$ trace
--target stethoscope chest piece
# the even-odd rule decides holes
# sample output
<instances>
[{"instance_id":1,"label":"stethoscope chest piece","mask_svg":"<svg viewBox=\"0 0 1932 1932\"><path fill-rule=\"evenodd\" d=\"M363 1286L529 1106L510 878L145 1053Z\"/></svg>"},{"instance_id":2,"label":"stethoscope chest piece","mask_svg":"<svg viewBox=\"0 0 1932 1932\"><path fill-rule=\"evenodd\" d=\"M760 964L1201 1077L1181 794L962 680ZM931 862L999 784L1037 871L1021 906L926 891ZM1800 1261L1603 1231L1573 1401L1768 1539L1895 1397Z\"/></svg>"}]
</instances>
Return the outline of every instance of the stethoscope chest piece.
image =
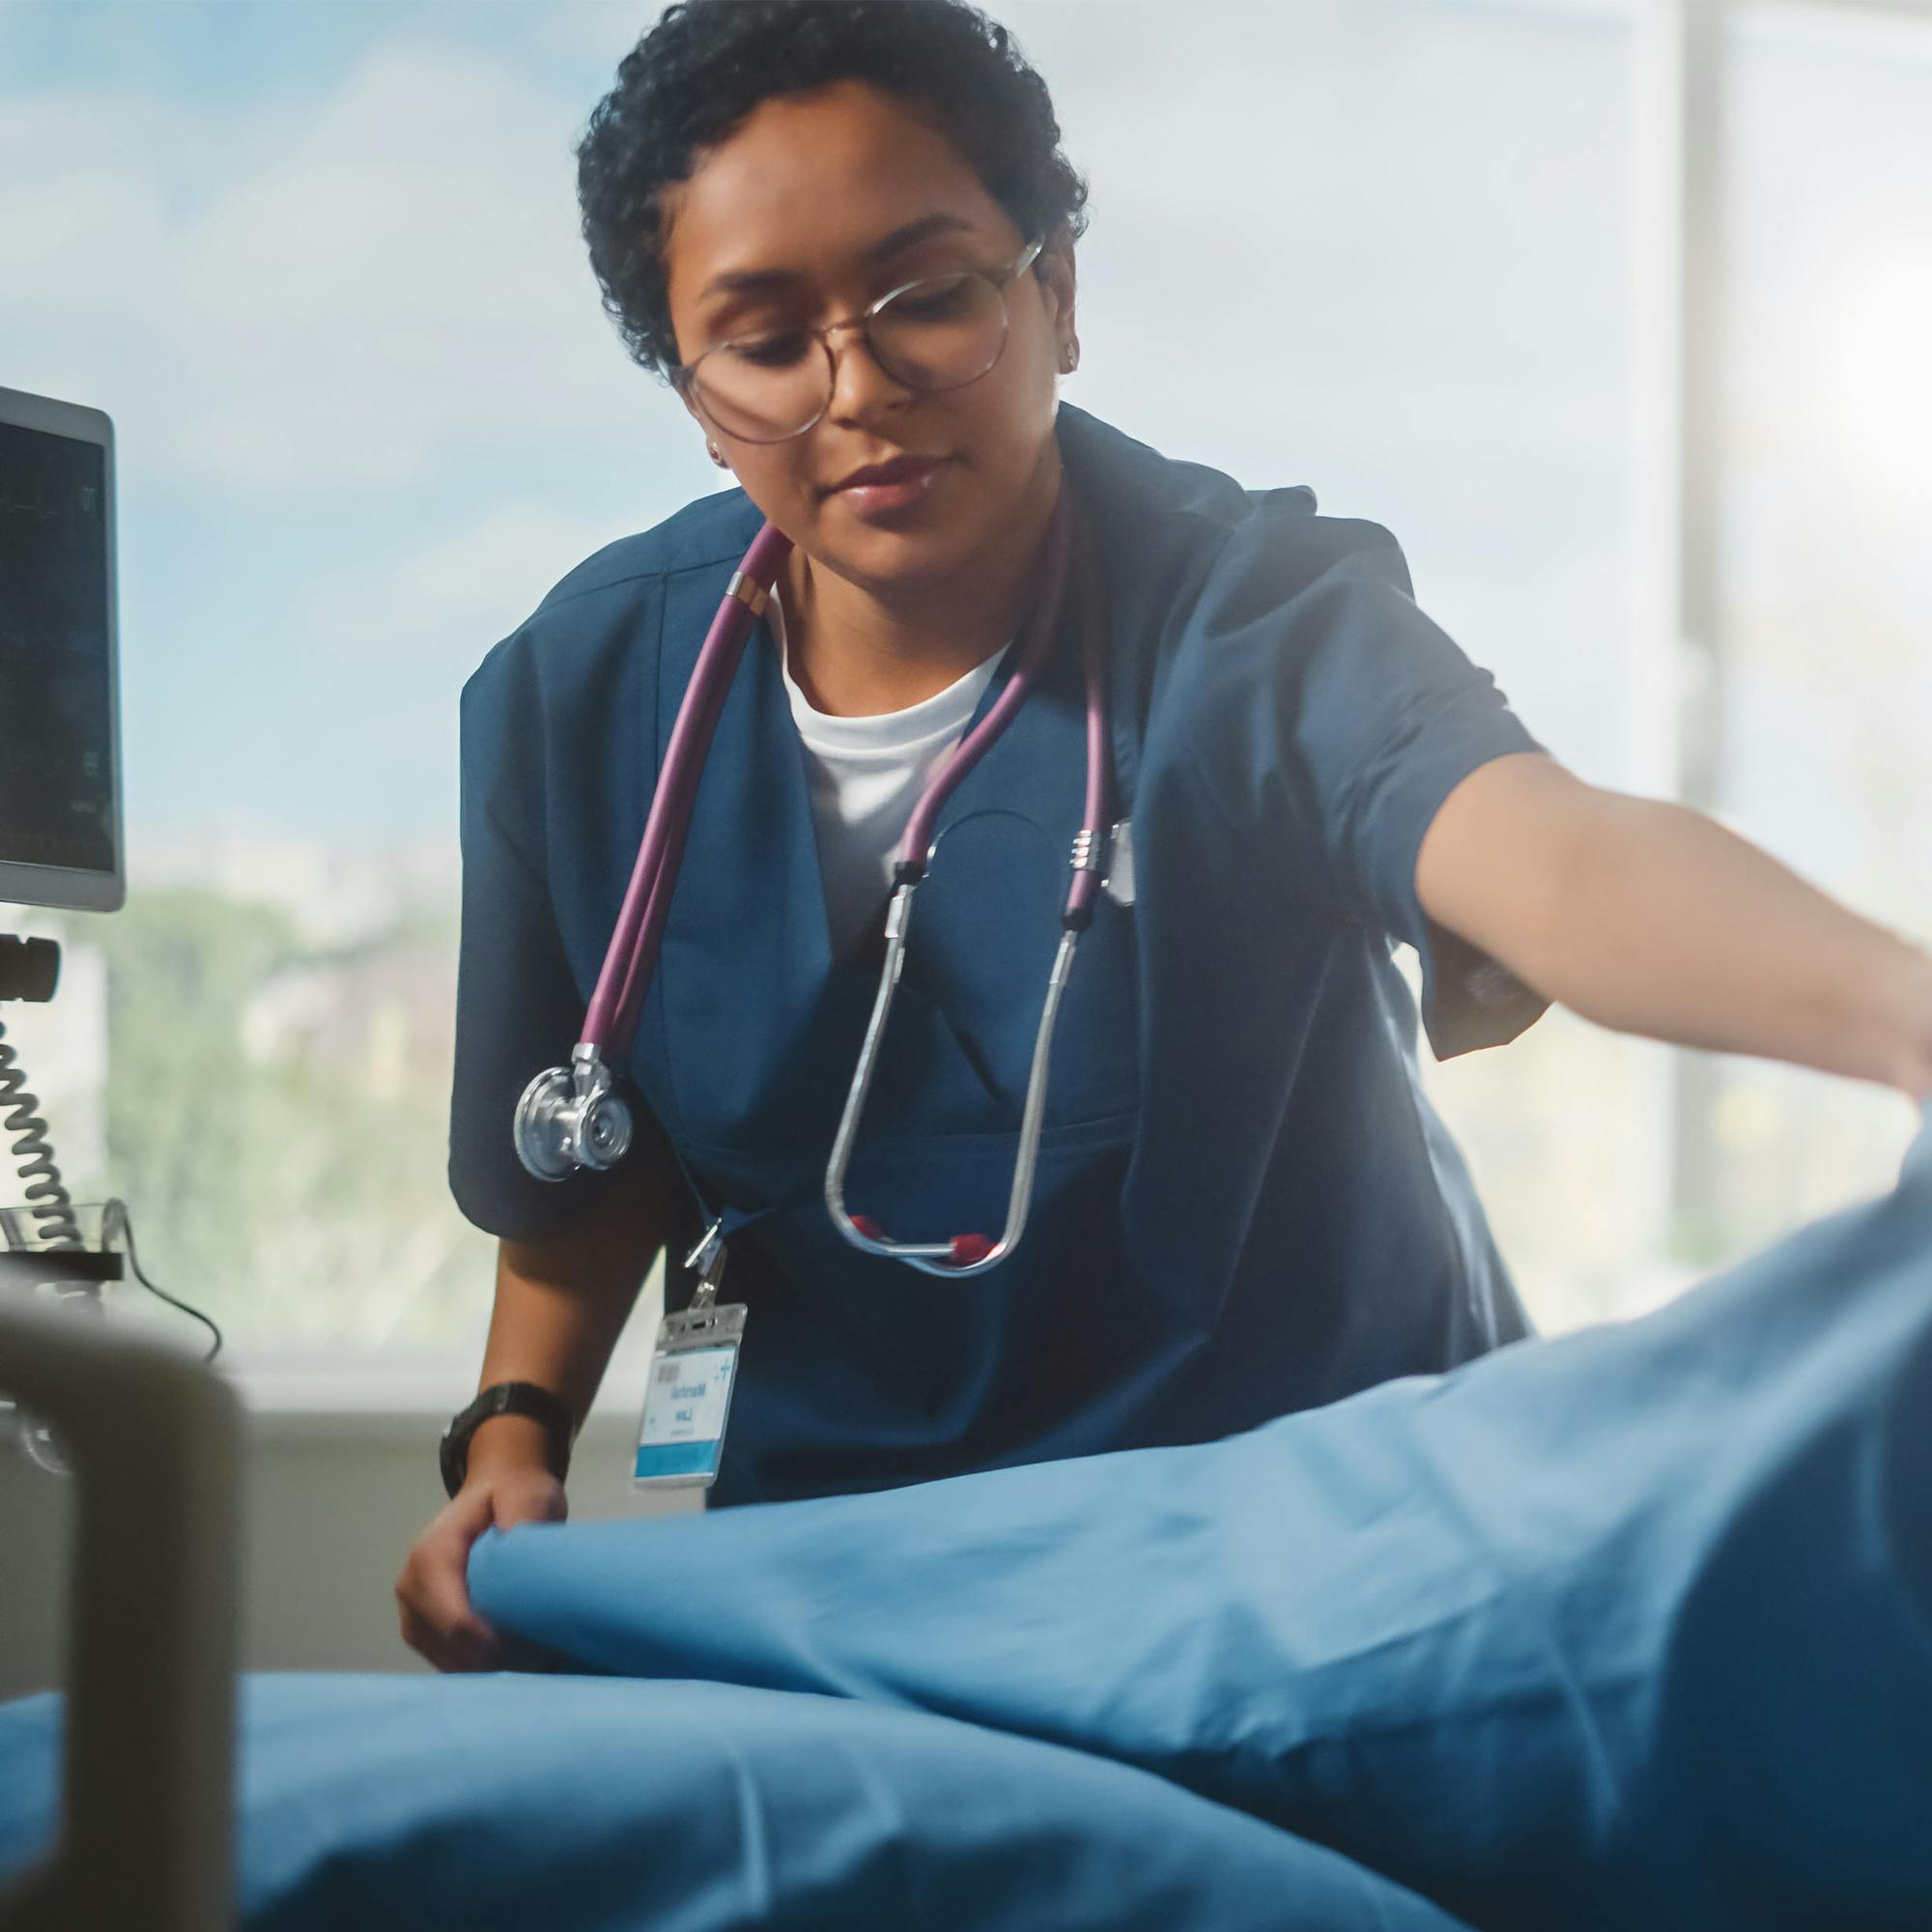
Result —
<instances>
[{"instance_id":1,"label":"stethoscope chest piece","mask_svg":"<svg viewBox=\"0 0 1932 1932\"><path fill-rule=\"evenodd\" d=\"M561 1180L578 1167L606 1170L620 1162L631 1147L634 1125L630 1108L612 1087L610 1071L596 1049L578 1046L570 1068L553 1067L532 1078L518 1102L514 1123L515 1148L526 1170L539 1179Z\"/></svg>"}]
</instances>

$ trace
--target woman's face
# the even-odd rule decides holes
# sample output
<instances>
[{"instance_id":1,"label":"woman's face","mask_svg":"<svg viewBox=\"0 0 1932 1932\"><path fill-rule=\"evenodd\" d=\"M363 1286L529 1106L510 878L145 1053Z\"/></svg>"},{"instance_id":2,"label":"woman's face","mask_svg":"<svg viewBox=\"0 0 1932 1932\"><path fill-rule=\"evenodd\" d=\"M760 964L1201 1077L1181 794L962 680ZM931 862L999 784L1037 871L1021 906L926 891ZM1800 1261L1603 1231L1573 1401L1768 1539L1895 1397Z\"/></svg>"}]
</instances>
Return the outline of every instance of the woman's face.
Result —
<instances>
[{"instance_id":1,"label":"woman's face","mask_svg":"<svg viewBox=\"0 0 1932 1932\"><path fill-rule=\"evenodd\" d=\"M854 81L762 103L667 197L664 247L671 320L685 365L717 342L855 319L881 296L920 276L1008 266L1028 243L951 142L892 96ZM1057 370L1073 327L1072 251L1063 237L1005 290L1009 329L997 363L966 385L935 393L912 390L880 368L856 328L832 337L836 377L831 403L810 430L777 444L736 440L690 408L759 509L814 560L881 593L942 582L1042 515L1059 476L1053 435ZM868 517L840 483L855 470L909 456L941 460L909 507Z\"/></svg>"}]
</instances>

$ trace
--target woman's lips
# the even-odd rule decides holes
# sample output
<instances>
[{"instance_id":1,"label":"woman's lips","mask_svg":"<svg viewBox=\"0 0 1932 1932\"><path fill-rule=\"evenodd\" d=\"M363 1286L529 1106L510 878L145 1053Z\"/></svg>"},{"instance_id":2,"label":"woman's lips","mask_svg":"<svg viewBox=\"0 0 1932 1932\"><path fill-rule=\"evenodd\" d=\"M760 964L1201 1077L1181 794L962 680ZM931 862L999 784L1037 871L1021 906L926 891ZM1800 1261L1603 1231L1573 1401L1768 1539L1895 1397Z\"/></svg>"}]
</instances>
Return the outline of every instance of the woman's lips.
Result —
<instances>
[{"instance_id":1,"label":"woman's lips","mask_svg":"<svg viewBox=\"0 0 1932 1932\"><path fill-rule=\"evenodd\" d=\"M847 484L832 492L834 497L845 502L859 515L869 520L885 520L920 507L927 499L934 479L944 466L945 459L933 459L915 468L908 467L892 480Z\"/></svg>"}]
</instances>

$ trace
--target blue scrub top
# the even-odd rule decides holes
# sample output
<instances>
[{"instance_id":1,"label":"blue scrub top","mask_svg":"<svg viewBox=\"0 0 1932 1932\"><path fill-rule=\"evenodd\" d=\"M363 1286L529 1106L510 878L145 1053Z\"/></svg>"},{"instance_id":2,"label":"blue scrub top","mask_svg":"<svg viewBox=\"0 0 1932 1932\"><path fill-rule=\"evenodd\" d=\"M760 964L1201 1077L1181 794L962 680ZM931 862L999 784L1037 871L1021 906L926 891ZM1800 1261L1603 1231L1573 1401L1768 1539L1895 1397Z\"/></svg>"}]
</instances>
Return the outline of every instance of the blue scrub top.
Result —
<instances>
[{"instance_id":1,"label":"blue scrub top","mask_svg":"<svg viewBox=\"0 0 1932 1932\"><path fill-rule=\"evenodd\" d=\"M1170 459L1065 404L1056 427L1065 467L1103 545L1118 786L1132 818L1137 902L1102 901L1062 1006L1032 1218L1019 1251L988 1274L950 1284L848 1247L821 1202L822 1172L876 982L871 966L832 957L804 759L768 627L756 629L722 712L628 1070L644 1106L640 1150L618 1171L543 1184L523 1172L510 1140L516 1099L534 1072L568 1061L631 873L661 758L709 621L761 517L740 490L706 498L580 565L469 679L462 702L463 919L449 1175L458 1206L484 1231L528 1239L571 1225L605 1188L637 1185L637 1162L678 1157L708 1208L737 1220L724 1293L751 1309L717 1503L873 1489L1007 1463L1218 1437L1397 1376L1441 1370L1523 1335L1528 1327L1462 1161L1418 1084L1416 1005L1391 954L1394 940L1419 949L1427 1036L1440 1057L1511 1039L1545 1009L1541 998L1421 912L1413 881L1420 839L1446 794L1488 759L1538 748L1485 673L1415 607L1400 548L1378 526L1320 517L1306 489L1250 492L1212 469ZM1034 696L947 805L846 1199L901 1239L998 1233L1084 781L1084 691L1070 625ZM668 1305L692 1292L673 1252Z\"/></svg>"}]
</instances>

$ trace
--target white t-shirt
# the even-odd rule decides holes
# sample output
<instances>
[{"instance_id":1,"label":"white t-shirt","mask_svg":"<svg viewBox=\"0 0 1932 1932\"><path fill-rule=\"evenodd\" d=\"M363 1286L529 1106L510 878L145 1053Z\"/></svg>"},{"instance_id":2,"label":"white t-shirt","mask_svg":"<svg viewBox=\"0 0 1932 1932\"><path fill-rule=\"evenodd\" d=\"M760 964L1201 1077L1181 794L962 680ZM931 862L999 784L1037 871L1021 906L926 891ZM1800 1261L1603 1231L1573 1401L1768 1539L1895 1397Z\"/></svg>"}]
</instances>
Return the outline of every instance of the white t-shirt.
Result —
<instances>
[{"instance_id":1,"label":"white t-shirt","mask_svg":"<svg viewBox=\"0 0 1932 1932\"><path fill-rule=\"evenodd\" d=\"M790 673L782 607L775 589L767 612L781 652L787 696L808 758L810 797L834 957L845 958L880 924L900 839L923 789L963 734L1001 659L999 651L939 694L904 709L870 716L839 717L819 712L807 698Z\"/></svg>"}]
</instances>

